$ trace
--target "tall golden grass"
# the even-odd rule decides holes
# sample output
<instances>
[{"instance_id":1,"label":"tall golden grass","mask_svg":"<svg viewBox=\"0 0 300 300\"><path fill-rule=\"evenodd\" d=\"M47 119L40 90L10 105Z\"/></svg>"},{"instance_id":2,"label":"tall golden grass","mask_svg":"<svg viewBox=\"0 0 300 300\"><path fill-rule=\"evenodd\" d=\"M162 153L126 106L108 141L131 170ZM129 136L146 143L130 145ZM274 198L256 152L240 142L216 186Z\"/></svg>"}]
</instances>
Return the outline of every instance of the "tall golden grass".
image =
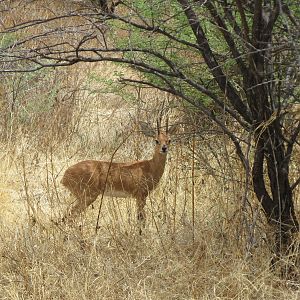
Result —
<instances>
[{"instance_id":1,"label":"tall golden grass","mask_svg":"<svg viewBox=\"0 0 300 300\"><path fill-rule=\"evenodd\" d=\"M237 162L225 137L205 135L194 143L186 137L186 132L181 131L171 148L166 170L158 189L147 199L147 226L141 237L137 232L135 200L103 198L99 228L95 231L96 221L100 203L100 199L78 219L75 225L69 227L57 222L70 202L69 196L60 185L60 179L67 166L84 158L108 159L127 133L132 132L131 136L118 150L115 159L120 161L150 158L153 147L152 142L140 136L134 124L135 118L146 118L157 105L157 92L142 91L142 96L146 103L144 107L110 93L101 93L103 82L83 80L79 85L70 82L70 74L85 73L88 79L94 70L79 65L69 72L57 71L62 83L68 77L68 88L74 92L68 101L64 101L67 88L56 95L57 108L49 108L39 117L40 112L33 111L28 116L29 122L20 119L16 110L11 135L2 138L0 167L1 225L1 261L0 265L1 299L261 299L299 299L299 282L282 279L269 269L270 255L263 217L259 208L252 203L252 213L242 205L244 190L243 171ZM96 67L104 74L114 67L108 64ZM46 82L50 90L57 86L51 80ZM28 105L28 99L20 99L22 105ZM1 99L8 102L9 92ZM97 89L97 93L89 92L89 88ZM58 120L66 120L62 126ZM159 100L167 95L160 94Z\"/></svg>"},{"instance_id":2,"label":"tall golden grass","mask_svg":"<svg viewBox=\"0 0 300 300\"><path fill-rule=\"evenodd\" d=\"M120 93L106 86L103 78L114 80L113 73L121 71L116 66L106 63L99 65L77 65L68 69L46 70L35 74L10 76L0 83L0 202L0 299L224 299L300 299L299 281L285 279L270 269L271 252L267 227L264 217L251 192L251 187L245 186L244 174L226 137L216 133L204 132L193 140L192 125L180 131L171 147L165 172L159 186L147 200L147 221L145 230L142 235L138 234L135 203L133 199L104 198L102 205L99 198L71 227L58 222L72 200L60 184L60 179L68 166L82 159L109 159L116 148L121 145L114 158L117 162L150 158L153 147L151 141L141 136L135 124L136 119L155 121L156 108L161 100L172 101L164 94L149 90L124 90ZM179 117L187 117L186 111L180 107L170 113L170 122L176 122ZM18 21L22 15L15 14L4 22ZM299 188L295 193L296 205L299 206ZM95 227L101 205L99 229ZM299 163L296 157L295 163L296 177ZM123 137L130 133L130 138L123 143ZM23 14L29 15L30 9Z\"/></svg>"}]
</instances>

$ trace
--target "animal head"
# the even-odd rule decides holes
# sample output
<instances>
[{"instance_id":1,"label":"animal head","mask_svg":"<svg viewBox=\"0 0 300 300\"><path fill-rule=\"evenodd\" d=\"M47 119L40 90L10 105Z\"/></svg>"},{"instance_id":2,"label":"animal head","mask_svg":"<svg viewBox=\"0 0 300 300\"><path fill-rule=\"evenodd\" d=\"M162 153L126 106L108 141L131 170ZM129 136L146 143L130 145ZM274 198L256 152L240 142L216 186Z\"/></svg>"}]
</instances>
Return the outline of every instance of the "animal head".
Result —
<instances>
[{"instance_id":1,"label":"animal head","mask_svg":"<svg viewBox=\"0 0 300 300\"><path fill-rule=\"evenodd\" d=\"M155 131L152 127L152 126L145 122L140 122L140 125L142 133L146 136L154 138L156 146L155 147L155 151L161 153L161 154L165 154L168 152L168 148L171 142L171 140L170 136L176 132L177 128L177 124L172 125L169 129L167 123L166 126L166 131L161 131L160 128L159 124L157 124L157 131Z\"/></svg>"}]
</instances>

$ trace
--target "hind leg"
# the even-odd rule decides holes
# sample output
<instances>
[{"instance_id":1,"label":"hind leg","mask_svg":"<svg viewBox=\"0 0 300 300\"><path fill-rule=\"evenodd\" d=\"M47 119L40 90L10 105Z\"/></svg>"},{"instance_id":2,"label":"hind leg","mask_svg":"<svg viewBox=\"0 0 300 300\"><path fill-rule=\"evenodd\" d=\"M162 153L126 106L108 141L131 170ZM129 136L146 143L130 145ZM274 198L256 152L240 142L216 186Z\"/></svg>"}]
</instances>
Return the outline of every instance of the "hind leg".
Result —
<instances>
[{"instance_id":1,"label":"hind leg","mask_svg":"<svg viewBox=\"0 0 300 300\"><path fill-rule=\"evenodd\" d=\"M98 195L88 195L90 196L84 195L80 195L82 196L77 196L76 199L75 203L73 203L66 213L63 218L63 221L68 223L72 222L76 218L90 205L96 200Z\"/></svg>"}]
</instances>

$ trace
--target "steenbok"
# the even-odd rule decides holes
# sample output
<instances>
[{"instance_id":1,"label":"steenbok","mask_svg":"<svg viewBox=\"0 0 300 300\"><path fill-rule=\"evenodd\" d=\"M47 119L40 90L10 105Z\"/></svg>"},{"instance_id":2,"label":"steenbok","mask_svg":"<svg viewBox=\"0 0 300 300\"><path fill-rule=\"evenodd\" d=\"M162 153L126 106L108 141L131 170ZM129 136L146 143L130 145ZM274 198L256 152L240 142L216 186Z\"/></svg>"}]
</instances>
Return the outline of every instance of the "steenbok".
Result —
<instances>
[{"instance_id":1,"label":"steenbok","mask_svg":"<svg viewBox=\"0 0 300 300\"><path fill-rule=\"evenodd\" d=\"M146 199L150 192L157 186L165 168L166 158L170 141L170 137L175 131L177 127L173 125L168 131L168 125L166 125L166 132L160 131L159 122L157 125L157 133L151 126L144 122L140 122L141 130L144 135L154 138L156 143L153 156L150 160L144 160L132 162L119 162L88 160L79 162L66 170L61 183L76 197L76 200L68 213L64 217L65 220L71 220L85 210L91 204L96 200L99 195L106 195L116 197L132 197L136 199L137 207L137 218L144 226L145 222L145 209Z\"/></svg>"}]
</instances>

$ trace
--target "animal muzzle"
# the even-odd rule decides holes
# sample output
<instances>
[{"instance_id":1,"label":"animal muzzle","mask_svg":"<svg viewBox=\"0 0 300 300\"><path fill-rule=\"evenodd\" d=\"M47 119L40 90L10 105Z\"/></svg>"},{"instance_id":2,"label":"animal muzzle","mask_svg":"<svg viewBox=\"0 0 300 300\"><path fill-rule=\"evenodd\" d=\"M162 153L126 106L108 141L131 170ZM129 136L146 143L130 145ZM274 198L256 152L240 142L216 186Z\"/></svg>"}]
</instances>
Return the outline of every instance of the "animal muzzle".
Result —
<instances>
[{"instance_id":1,"label":"animal muzzle","mask_svg":"<svg viewBox=\"0 0 300 300\"><path fill-rule=\"evenodd\" d=\"M163 153L167 153L168 149L167 145L163 145L161 149L162 154Z\"/></svg>"}]
</instances>

